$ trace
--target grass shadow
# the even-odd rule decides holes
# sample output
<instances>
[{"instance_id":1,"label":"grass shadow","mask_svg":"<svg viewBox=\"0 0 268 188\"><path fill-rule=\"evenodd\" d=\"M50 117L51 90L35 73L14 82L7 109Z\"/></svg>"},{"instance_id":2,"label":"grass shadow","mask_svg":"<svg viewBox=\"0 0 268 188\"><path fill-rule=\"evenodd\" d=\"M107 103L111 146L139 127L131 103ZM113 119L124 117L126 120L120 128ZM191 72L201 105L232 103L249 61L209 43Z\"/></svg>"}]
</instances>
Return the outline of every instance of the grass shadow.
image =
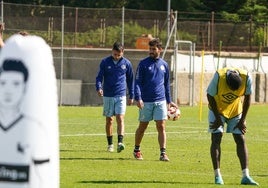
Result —
<instances>
[{"instance_id":1,"label":"grass shadow","mask_svg":"<svg viewBox=\"0 0 268 188\"><path fill-rule=\"evenodd\" d=\"M111 180L100 180L98 181L79 181L76 183L87 184L168 184L166 183L173 184L194 184L190 182L175 182L159 181L153 181L155 180L151 181L127 181Z\"/></svg>"},{"instance_id":2,"label":"grass shadow","mask_svg":"<svg viewBox=\"0 0 268 188\"><path fill-rule=\"evenodd\" d=\"M131 158L109 158L111 157L107 158L84 158L72 157L68 157L64 158L66 157L61 157L60 160L93 160L93 161L95 160L100 161L104 160L105 161L122 160L131 160Z\"/></svg>"},{"instance_id":3,"label":"grass shadow","mask_svg":"<svg viewBox=\"0 0 268 188\"><path fill-rule=\"evenodd\" d=\"M199 185L211 186L215 186L215 184L214 183L196 182L192 182L174 181L170 182L166 181L154 181L156 180L148 181L143 181L145 180L139 181L138 180L134 181L135 180L130 181L110 180L103 180L95 181L97 180L94 180L90 181L79 181L75 183L84 184L116 184L114 185L119 184L172 184L177 185L175 184L182 185ZM238 184L225 184L231 186L235 186ZM218 186L217 184L216 186Z\"/></svg>"}]
</instances>

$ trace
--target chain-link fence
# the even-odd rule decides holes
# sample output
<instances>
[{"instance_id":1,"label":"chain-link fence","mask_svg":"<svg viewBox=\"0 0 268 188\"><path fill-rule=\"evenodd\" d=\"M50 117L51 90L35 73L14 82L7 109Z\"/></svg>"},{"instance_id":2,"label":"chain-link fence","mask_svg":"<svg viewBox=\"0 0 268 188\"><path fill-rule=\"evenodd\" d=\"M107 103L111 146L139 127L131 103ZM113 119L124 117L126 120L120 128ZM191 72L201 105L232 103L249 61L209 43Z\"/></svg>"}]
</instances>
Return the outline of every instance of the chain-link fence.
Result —
<instances>
[{"instance_id":1,"label":"chain-link fence","mask_svg":"<svg viewBox=\"0 0 268 188\"><path fill-rule=\"evenodd\" d=\"M148 37L159 37L162 41L164 46L169 47L166 54L165 59L170 65L172 60L174 40L189 41L194 44L196 50L217 51L220 49L223 51L251 51L258 52L261 48L262 52L267 51L268 37L267 39L268 27L267 22L258 22L254 21L253 17L244 18L239 22L230 22L220 19L216 13L200 13L172 12L171 16L167 18L167 12L161 11L153 11L121 9L102 9L76 8L60 6L40 6L4 3L2 0L1 7L1 21L5 23L5 29L3 35L5 40L11 35L20 31L26 31L32 34L40 36L44 38L52 48L57 79L59 80L58 86L59 92L59 104L70 105L102 105L102 100L97 95L95 89L95 78L101 58L111 54L111 47L115 40L122 41L126 49L124 54L132 63L135 70L140 60L148 55ZM180 45L178 50L190 50L184 46ZM171 39L168 45L166 45L168 39Z\"/></svg>"},{"instance_id":2,"label":"chain-link fence","mask_svg":"<svg viewBox=\"0 0 268 188\"><path fill-rule=\"evenodd\" d=\"M222 50L231 51L254 51L258 50L260 46L267 50L268 40L268 21L259 22L255 21L253 16L247 15L243 16L242 21L231 22L223 19L216 13L201 13L175 12L171 11L171 16L167 19L167 12L163 11L154 11L122 9L104 9L78 8L55 6L44 6L13 4L1 2L1 18L5 25L4 39L18 31L25 30L33 34L41 35L52 46L61 46L61 34L64 33L64 46L73 47L88 47L101 48L110 47L115 40L119 40L123 42L126 48L142 48L143 41L139 39L149 36L158 37L165 43L167 41L168 27L174 23L177 23L176 39L193 41L196 45L196 49L212 50L218 50L220 46ZM170 48L174 44L171 39ZM173 22L176 17L177 22ZM168 20L171 24L166 24Z\"/></svg>"}]
</instances>

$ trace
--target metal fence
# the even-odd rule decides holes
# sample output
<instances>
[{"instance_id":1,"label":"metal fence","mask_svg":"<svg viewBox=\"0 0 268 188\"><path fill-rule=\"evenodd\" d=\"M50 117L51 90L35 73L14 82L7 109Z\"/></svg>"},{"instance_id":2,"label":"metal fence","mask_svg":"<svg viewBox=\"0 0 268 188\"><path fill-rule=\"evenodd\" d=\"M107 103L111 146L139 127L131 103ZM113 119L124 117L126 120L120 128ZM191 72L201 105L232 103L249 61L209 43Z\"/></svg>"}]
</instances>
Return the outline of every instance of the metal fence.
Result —
<instances>
[{"instance_id":1,"label":"metal fence","mask_svg":"<svg viewBox=\"0 0 268 188\"><path fill-rule=\"evenodd\" d=\"M102 105L102 100L96 94L94 85L95 78L99 63L103 57L110 54L110 50L112 45L115 40L119 40L123 42L126 48L125 54L130 60L135 68L141 58L143 58L147 55L148 41L149 36L160 38L167 49L166 58L167 62L172 63L173 46L178 40L191 42L196 45L194 49L198 50L215 51L221 49L227 51L251 51L258 52L260 45L263 51L267 50L268 37L267 39L268 27L266 22L261 23L254 21L254 17L243 18L241 22L229 22L220 18L218 14L214 13L199 13L173 12L167 17L167 12L161 11L130 10L125 8L119 9L102 9L76 8L60 6L40 6L4 3L2 0L1 5L1 21L5 23L4 39L6 39L11 35L20 31L26 31L32 34L38 35L44 38L52 48L57 79L59 80L59 104L70 105ZM190 50L180 43L178 50ZM134 50L138 48L143 50ZM173 89L178 86L172 86Z\"/></svg>"},{"instance_id":2,"label":"metal fence","mask_svg":"<svg viewBox=\"0 0 268 188\"><path fill-rule=\"evenodd\" d=\"M217 13L195 13L171 11L170 17L167 16L167 12L163 11L154 11L123 9L103 9L81 8L58 6L42 6L4 3L2 0L1 7L1 19L5 24L4 39L15 33L22 30L26 30L30 33L40 35L53 47L64 45L64 46L73 47L103 48L110 47L115 40L119 40L123 42L126 48L140 48L142 44L142 40L138 40L148 36L149 35L162 39L164 46L168 38L169 30L167 27L177 22L176 33L175 37L180 40L186 40L194 42L197 50L201 49L213 51L220 49L228 51L257 51L261 46L263 51L267 51L268 41L268 26L267 22L258 22L250 15L243 16L243 21L231 22L227 20L223 20ZM172 39L169 46L173 48ZM62 42L62 36L64 36L64 42Z\"/></svg>"}]
</instances>

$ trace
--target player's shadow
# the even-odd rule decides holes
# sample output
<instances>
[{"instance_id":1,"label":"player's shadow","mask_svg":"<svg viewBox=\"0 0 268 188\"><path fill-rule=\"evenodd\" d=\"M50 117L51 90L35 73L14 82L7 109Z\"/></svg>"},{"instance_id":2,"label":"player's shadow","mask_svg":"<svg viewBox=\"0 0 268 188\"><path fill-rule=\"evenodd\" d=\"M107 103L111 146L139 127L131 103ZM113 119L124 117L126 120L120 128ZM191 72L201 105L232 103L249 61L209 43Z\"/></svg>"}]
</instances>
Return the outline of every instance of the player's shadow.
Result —
<instances>
[{"instance_id":1,"label":"player's shadow","mask_svg":"<svg viewBox=\"0 0 268 188\"><path fill-rule=\"evenodd\" d=\"M255 176L264 177L268 177L268 174L259 174L258 176L258 174Z\"/></svg>"},{"instance_id":2,"label":"player's shadow","mask_svg":"<svg viewBox=\"0 0 268 188\"><path fill-rule=\"evenodd\" d=\"M143 180L139 181L135 180L137 181L132 180L128 181L110 180L103 180L95 181L97 180L94 180L90 181L79 181L75 183L84 184L115 184L113 185L120 184L173 184L177 185L176 184L184 186L189 185L215 185L214 183L196 182L190 182L174 181L170 182L166 181L154 181L156 180L149 181L145 181ZM236 186L236 184L227 184L230 185Z\"/></svg>"},{"instance_id":3,"label":"player's shadow","mask_svg":"<svg viewBox=\"0 0 268 188\"><path fill-rule=\"evenodd\" d=\"M85 149L81 150L83 149L77 150L73 150L61 149L60 152L78 152L89 151Z\"/></svg>"},{"instance_id":4,"label":"player's shadow","mask_svg":"<svg viewBox=\"0 0 268 188\"><path fill-rule=\"evenodd\" d=\"M174 181L176 182L159 181L151 180L153 181L127 181L111 180L101 180L97 181L79 181L76 183L87 184L168 184L166 183L171 184L194 184L196 183L188 182L182 182L176 181L178 182Z\"/></svg>"},{"instance_id":5,"label":"player's shadow","mask_svg":"<svg viewBox=\"0 0 268 188\"><path fill-rule=\"evenodd\" d=\"M105 160L103 161L108 160L106 161L112 160L110 161L115 160L130 160L131 158L114 157L98 157L93 158L87 157L89 158L84 157L86 158L78 157L60 157L60 160L94 160L92 161L97 160L95 161L101 160ZM60 152L76 152L81 151L79 152L87 151L89 150L60 150Z\"/></svg>"},{"instance_id":6,"label":"player's shadow","mask_svg":"<svg viewBox=\"0 0 268 188\"><path fill-rule=\"evenodd\" d=\"M131 160L131 158L86 158L72 157L61 157L60 160L98 160L96 161L101 160L99 161L105 160L103 161L108 160L106 161L112 160L110 161L117 160Z\"/></svg>"}]
</instances>

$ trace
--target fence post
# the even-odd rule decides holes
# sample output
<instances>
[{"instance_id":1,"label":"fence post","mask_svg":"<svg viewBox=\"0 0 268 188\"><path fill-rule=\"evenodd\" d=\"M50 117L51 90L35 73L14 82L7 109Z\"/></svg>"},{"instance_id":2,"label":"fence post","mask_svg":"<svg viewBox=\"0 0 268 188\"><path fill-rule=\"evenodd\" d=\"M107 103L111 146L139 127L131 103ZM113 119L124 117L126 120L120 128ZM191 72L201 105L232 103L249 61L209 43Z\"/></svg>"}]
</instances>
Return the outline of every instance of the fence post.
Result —
<instances>
[{"instance_id":1,"label":"fence post","mask_svg":"<svg viewBox=\"0 0 268 188\"><path fill-rule=\"evenodd\" d=\"M252 24L253 16L251 13L250 18L249 22L250 21L249 35L249 41L250 53L252 50Z\"/></svg>"},{"instance_id":2,"label":"fence post","mask_svg":"<svg viewBox=\"0 0 268 188\"><path fill-rule=\"evenodd\" d=\"M1 21L3 24L4 20L4 15L3 17L4 13L3 15L4 7L4 3L5 2L1 1Z\"/></svg>"},{"instance_id":3,"label":"fence post","mask_svg":"<svg viewBox=\"0 0 268 188\"><path fill-rule=\"evenodd\" d=\"M1 25L2 29L1 33L2 41L1 43L3 43L3 39L5 26L4 21L4 15L3 17L4 13L3 15L4 7L3 9L4 5L2 0L1 3L1 18L0 23L2 26Z\"/></svg>"},{"instance_id":4,"label":"fence post","mask_svg":"<svg viewBox=\"0 0 268 188\"><path fill-rule=\"evenodd\" d=\"M267 47L268 47L268 23L267 21L264 25L264 45L262 46Z\"/></svg>"},{"instance_id":5,"label":"fence post","mask_svg":"<svg viewBox=\"0 0 268 188\"><path fill-rule=\"evenodd\" d=\"M122 27L121 31L122 29L121 38L121 42L123 46L124 44L124 25L125 13L125 9L126 8L122 7Z\"/></svg>"},{"instance_id":6,"label":"fence post","mask_svg":"<svg viewBox=\"0 0 268 188\"><path fill-rule=\"evenodd\" d=\"M62 104L62 89L63 73L63 62L64 54L63 56L64 40L64 5L62 5L62 23L61 27L62 25L61 30L62 30L61 33L62 34L61 37L61 66L60 70L61 68L60 77L60 86L59 90L60 90L59 102L59 106L63 105Z\"/></svg>"},{"instance_id":7,"label":"fence post","mask_svg":"<svg viewBox=\"0 0 268 188\"><path fill-rule=\"evenodd\" d=\"M77 32L78 18L78 8L76 8L75 15L75 27L74 40L74 46L77 47Z\"/></svg>"},{"instance_id":8,"label":"fence post","mask_svg":"<svg viewBox=\"0 0 268 188\"><path fill-rule=\"evenodd\" d=\"M170 33L170 8L171 0L167 0L167 40L168 40Z\"/></svg>"},{"instance_id":9,"label":"fence post","mask_svg":"<svg viewBox=\"0 0 268 188\"><path fill-rule=\"evenodd\" d=\"M54 20L53 17L49 17L48 24L48 42L51 47L52 47L53 43L53 36L54 22L53 24Z\"/></svg>"},{"instance_id":10,"label":"fence post","mask_svg":"<svg viewBox=\"0 0 268 188\"><path fill-rule=\"evenodd\" d=\"M215 14L213 10L211 20L211 51L214 51L214 21L215 17L214 19Z\"/></svg>"}]
</instances>

